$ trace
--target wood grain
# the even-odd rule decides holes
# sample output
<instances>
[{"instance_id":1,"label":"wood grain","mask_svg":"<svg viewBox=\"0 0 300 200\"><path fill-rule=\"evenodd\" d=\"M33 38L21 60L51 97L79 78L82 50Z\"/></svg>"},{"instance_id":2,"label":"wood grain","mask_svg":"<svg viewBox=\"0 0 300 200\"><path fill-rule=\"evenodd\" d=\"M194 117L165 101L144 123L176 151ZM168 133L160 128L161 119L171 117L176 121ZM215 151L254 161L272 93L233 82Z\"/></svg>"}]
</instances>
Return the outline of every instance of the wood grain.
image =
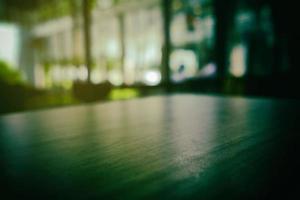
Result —
<instances>
[{"instance_id":1,"label":"wood grain","mask_svg":"<svg viewBox=\"0 0 300 200\"><path fill-rule=\"evenodd\" d=\"M300 186L292 181L298 181L299 170L298 155L300 120L300 107L298 101L261 99L229 98L194 95L170 95L100 104L93 104L0 116L0 174L1 190L0 199L168 199L296 199Z\"/></svg>"}]
</instances>

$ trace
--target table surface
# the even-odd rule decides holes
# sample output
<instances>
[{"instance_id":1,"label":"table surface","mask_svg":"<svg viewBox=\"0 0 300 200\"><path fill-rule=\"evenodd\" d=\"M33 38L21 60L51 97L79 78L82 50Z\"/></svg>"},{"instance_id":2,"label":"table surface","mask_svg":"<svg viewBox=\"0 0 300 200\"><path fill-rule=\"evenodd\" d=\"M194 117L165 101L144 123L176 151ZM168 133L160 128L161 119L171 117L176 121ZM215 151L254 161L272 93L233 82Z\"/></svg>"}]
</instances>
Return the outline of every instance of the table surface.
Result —
<instances>
[{"instance_id":1,"label":"table surface","mask_svg":"<svg viewBox=\"0 0 300 200\"><path fill-rule=\"evenodd\" d=\"M132 100L96 104L92 104L0 116L0 199L59 199L275 199L294 199L300 190L298 177L299 173L298 153L300 122L300 112L299 100L284 100L233 98L193 95L172 95L168 96L158 96Z\"/></svg>"}]
</instances>

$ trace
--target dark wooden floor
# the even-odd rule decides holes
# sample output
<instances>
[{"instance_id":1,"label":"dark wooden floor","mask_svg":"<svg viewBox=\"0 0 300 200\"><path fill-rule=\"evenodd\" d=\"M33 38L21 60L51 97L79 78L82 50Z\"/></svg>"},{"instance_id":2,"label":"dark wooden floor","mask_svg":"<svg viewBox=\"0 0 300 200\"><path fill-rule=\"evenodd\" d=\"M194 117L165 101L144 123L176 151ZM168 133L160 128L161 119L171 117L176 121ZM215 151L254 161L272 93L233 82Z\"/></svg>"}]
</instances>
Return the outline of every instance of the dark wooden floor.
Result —
<instances>
[{"instance_id":1,"label":"dark wooden floor","mask_svg":"<svg viewBox=\"0 0 300 200\"><path fill-rule=\"evenodd\" d=\"M101 104L96 104L8 115L0 117L0 199L71 199L236 199L300 199L299 166L300 105L298 101L284 100L229 98L189 95L176 95L164 97L155 97L126 101Z\"/></svg>"}]
</instances>

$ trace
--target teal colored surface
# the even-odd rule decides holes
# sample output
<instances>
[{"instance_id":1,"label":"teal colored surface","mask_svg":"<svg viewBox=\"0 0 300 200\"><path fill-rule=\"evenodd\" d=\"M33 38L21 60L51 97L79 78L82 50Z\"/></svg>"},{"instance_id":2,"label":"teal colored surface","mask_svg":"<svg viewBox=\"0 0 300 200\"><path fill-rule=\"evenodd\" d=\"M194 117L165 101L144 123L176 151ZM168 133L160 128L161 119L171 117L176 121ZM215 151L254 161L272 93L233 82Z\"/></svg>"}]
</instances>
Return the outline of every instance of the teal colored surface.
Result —
<instances>
[{"instance_id":1,"label":"teal colored surface","mask_svg":"<svg viewBox=\"0 0 300 200\"><path fill-rule=\"evenodd\" d=\"M293 199L291 195L295 195L300 186L292 183L292 179L297 177L298 159L298 137L300 126L299 102L290 100L277 100L211 97L195 95L175 95L171 96L162 96L100 104L95 104L0 116L0 156L1 199L27 198L32 199L262 199L277 198Z\"/></svg>"}]
</instances>

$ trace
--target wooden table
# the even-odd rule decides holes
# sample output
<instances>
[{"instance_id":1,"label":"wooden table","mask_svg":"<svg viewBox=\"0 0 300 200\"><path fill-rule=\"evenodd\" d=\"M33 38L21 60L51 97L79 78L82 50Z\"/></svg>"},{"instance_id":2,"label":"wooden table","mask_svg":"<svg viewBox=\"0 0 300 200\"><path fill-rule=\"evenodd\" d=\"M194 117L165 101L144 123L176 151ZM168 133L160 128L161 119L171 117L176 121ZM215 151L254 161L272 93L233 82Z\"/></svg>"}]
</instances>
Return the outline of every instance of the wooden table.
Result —
<instances>
[{"instance_id":1,"label":"wooden table","mask_svg":"<svg viewBox=\"0 0 300 200\"><path fill-rule=\"evenodd\" d=\"M0 199L164 199L299 199L299 171L299 163L300 103L295 100L281 100L229 98L195 95L170 95L99 104L92 104L0 116L0 177L1 187Z\"/></svg>"}]
</instances>

